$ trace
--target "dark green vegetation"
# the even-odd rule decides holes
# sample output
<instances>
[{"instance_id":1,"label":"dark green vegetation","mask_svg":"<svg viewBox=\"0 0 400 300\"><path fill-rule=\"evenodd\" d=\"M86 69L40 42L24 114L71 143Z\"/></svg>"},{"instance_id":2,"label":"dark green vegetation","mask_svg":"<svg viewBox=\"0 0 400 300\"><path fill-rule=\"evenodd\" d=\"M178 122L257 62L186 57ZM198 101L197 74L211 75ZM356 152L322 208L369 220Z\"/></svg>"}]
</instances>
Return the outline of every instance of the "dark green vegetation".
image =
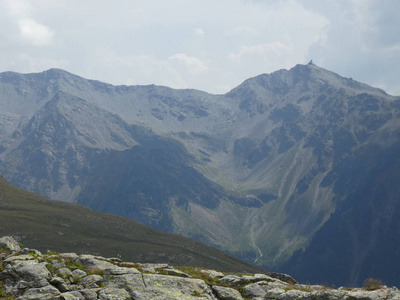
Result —
<instances>
[{"instance_id":1,"label":"dark green vegetation","mask_svg":"<svg viewBox=\"0 0 400 300\"><path fill-rule=\"evenodd\" d=\"M156 86L115 86L78 77L61 70L50 70L37 74L22 75L10 72L0 74L0 173L12 183L50 198L87 205L96 210L118 214L162 230L193 238L229 252L245 260L272 270L294 272L299 281L333 283L337 285L361 285L365 278L376 277L389 284L399 285L397 250L400 246L397 216L400 212L397 180L400 176L397 158L400 146L400 98L388 95L383 91L335 74L312 64L308 64L250 78L225 95L213 95L193 90L177 90Z\"/></svg>"},{"instance_id":2,"label":"dark green vegetation","mask_svg":"<svg viewBox=\"0 0 400 300\"><path fill-rule=\"evenodd\" d=\"M16 188L0 177L0 236L11 235L20 238L22 244L26 247L31 247L46 252L48 249L61 252L87 253L109 257L119 257L127 261L144 262L159 262L198 267L213 268L228 271L257 272L261 269L251 266L231 256L200 243L180 236L165 233L151 228L137 222L113 215L96 212L83 206L46 199L33 193Z\"/></svg>"}]
</instances>

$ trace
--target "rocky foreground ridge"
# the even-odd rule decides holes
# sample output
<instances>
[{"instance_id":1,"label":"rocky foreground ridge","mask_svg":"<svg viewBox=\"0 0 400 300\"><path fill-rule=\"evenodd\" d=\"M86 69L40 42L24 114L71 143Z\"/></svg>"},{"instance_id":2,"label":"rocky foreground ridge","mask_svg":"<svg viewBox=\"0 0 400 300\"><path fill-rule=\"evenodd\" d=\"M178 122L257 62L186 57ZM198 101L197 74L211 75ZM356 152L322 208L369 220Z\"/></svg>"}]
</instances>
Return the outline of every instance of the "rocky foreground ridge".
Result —
<instances>
[{"instance_id":1,"label":"rocky foreground ridge","mask_svg":"<svg viewBox=\"0 0 400 300\"><path fill-rule=\"evenodd\" d=\"M228 274L213 270L183 267L173 267L166 264L145 264L125 262L117 258L107 258L90 255L80 255L73 253L60 253L48 252L44 254L35 249L23 248L11 237L2 237L0 241L1 262L0 273L0 299L37 300L53 299L62 300L90 300L99 299L103 300L130 299L138 300L153 299L205 299L228 300L255 299L390 299L400 299L400 292L396 287L389 288L374 281L364 288L344 288L334 289L323 286L298 284L294 279L287 275L274 273L260 274Z\"/></svg>"}]
</instances>

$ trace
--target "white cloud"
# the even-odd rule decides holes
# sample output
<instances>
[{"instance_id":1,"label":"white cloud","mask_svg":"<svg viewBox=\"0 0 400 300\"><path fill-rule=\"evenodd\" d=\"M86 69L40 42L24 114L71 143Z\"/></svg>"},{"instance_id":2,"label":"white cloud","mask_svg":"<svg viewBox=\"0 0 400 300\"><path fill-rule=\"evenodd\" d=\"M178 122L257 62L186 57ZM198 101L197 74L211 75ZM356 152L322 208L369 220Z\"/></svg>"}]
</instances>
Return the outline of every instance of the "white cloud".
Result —
<instances>
[{"instance_id":1,"label":"white cloud","mask_svg":"<svg viewBox=\"0 0 400 300\"><path fill-rule=\"evenodd\" d=\"M351 77L356 80L375 86L384 88L387 92L400 95L399 79L400 59L400 20L397 15L400 8L400 2L388 0L384 1L374 0L353 0L349 1L341 0L340 1L330 2L315 8L330 19L330 24L327 30L325 43L315 44L310 49L310 55L316 63L343 76Z\"/></svg>"},{"instance_id":2,"label":"white cloud","mask_svg":"<svg viewBox=\"0 0 400 300\"><path fill-rule=\"evenodd\" d=\"M181 63L184 64L191 74L196 75L208 70L208 67L199 59L198 58L181 53L177 53L169 57L169 59L174 60L176 60Z\"/></svg>"},{"instance_id":3,"label":"white cloud","mask_svg":"<svg viewBox=\"0 0 400 300\"><path fill-rule=\"evenodd\" d=\"M195 31L196 35L202 38L204 38L204 34L205 34L203 30L204 29L199 28L195 28Z\"/></svg>"},{"instance_id":4,"label":"white cloud","mask_svg":"<svg viewBox=\"0 0 400 300\"><path fill-rule=\"evenodd\" d=\"M29 2L30 1L22 0L17 0L19 1L11 0L3 0L0 2L0 6L4 12L5 13L12 16L18 16L16 17L22 16L26 16L30 14L32 12L33 8Z\"/></svg>"},{"instance_id":5,"label":"white cloud","mask_svg":"<svg viewBox=\"0 0 400 300\"><path fill-rule=\"evenodd\" d=\"M19 25L20 33L23 39L28 41L34 45L38 46L42 46L50 44L54 35L54 32L45 26L36 22L35 20L31 19L23 19L19 21Z\"/></svg>"},{"instance_id":6,"label":"white cloud","mask_svg":"<svg viewBox=\"0 0 400 300\"><path fill-rule=\"evenodd\" d=\"M81 74L82 76L107 82L118 85L122 84L129 85L145 85L157 83L159 85L163 85L175 88L182 88L186 87L180 75L167 60L162 60L150 55L137 55L121 56L111 51L100 49L91 53L91 59L81 63L85 64L86 73ZM80 68L76 65L71 68Z\"/></svg>"},{"instance_id":7,"label":"white cloud","mask_svg":"<svg viewBox=\"0 0 400 300\"><path fill-rule=\"evenodd\" d=\"M235 36L233 37L242 36L253 36L260 35L260 32L255 29L255 28L248 26L238 26L232 29L227 32L226 33L227 36Z\"/></svg>"},{"instance_id":8,"label":"white cloud","mask_svg":"<svg viewBox=\"0 0 400 300\"><path fill-rule=\"evenodd\" d=\"M292 51L292 48L282 43L277 41L278 42L275 42L263 44L251 46L241 46L239 51L237 53L233 53L229 54L228 58L231 60L236 61L240 60L243 56L249 55L272 56L282 56Z\"/></svg>"},{"instance_id":9,"label":"white cloud","mask_svg":"<svg viewBox=\"0 0 400 300\"><path fill-rule=\"evenodd\" d=\"M0 64L4 69L9 70L17 70L23 73L31 73L49 69L52 68L69 69L70 65L69 61L60 59L60 60L48 58L38 58L25 53L5 54L0 52Z\"/></svg>"}]
</instances>

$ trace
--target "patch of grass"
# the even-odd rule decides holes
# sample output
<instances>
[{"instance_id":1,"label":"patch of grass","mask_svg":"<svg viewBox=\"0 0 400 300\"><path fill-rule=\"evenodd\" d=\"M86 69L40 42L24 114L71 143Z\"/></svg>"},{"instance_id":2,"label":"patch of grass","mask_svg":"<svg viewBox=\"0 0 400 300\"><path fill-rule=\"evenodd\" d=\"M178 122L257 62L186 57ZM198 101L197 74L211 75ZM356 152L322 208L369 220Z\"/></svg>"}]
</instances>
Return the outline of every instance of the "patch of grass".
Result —
<instances>
[{"instance_id":1,"label":"patch of grass","mask_svg":"<svg viewBox=\"0 0 400 300\"><path fill-rule=\"evenodd\" d=\"M72 282L76 284L77 282L78 284L78 281L84 277L81 276L75 276L72 278Z\"/></svg>"},{"instance_id":2,"label":"patch of grass","mask_svg":"<svg viewBox=\"0 0 400 300\"><path fill-rule=\"evenodd\" d=\"M57 270L56 269L53 264L49 263L47 263L46 267L51 274L55 274Z\"/></svg>"},{"instance_id":3,"label":"patch of grass","mask_svg":"<svg viewBox=\"0 0 400 300\"><path fill-rule=\"evenodd\" d=\"M178 266L180 267L173 267L176 269L185 273L189 275L193 278L201 279L202 280L210 287L214 285L235 289L241 294L243 293L243 289L248 283L248 282L241 284L233 286L226 283L222 281L218 278L216 277L212 277L208 274L204 272L201 272L205 269L201 268L197 268L182 266ZM235 275L241 277L244 275L251 275L248 273L222 273L225 275Z\"/></svg>"},{"instance_id":4,"label":"patch of grass","mask_svg":"<svg viewBox=\"0 0 400 300\"><path fill-rule=\"evenodd\" d=\"M215 285L230 287L230 286L225 283L218 278L214 278L204 272L201 271L205 269L184 266L180 266L178 267L174 267L174 268L187 274L194 278L200 279L203 280L206 284L210 286Z\"/></svg>"},{"instance_id":5,"label":"patch of grass","mask_svg":"<svg viewBox=\"0 0 400 300\"><path fill-rule=\"evenodd\" d=\"M70 260L71 261L66 260L65 263L67 268L72 269L70 270L79 269L85 271L85 267L78 263L74 261Z\"/></svg>"},{"instance_id":6,"label":"patch of grass","mask_svg":"<svg viewBox=\"0 0 400 300\"><path fill-rule=\"evenodd\" d=\"M62 279L67 280L72 277L72 275L67 273L65 274L63 274L59 272L55 273L58 274L56 275L62 278Z\"/></svg>"},{"instance_id":7,"label":"patch of grass","mask_svg":"<svg viewBox=\"0 0 400 300\"><path fill-rule=\"evenodd\" d=\"M87 269L86 272L88 275L98 275L103 276L105 274L104 270L95 268L91 268L93 269Z\"/></svg>"},{"instance_id":8,"label":"patch of grass","mask_svg":"<svg viewBox=\"0 0 400 300\"><path fill-rule=\"evenodd\" d=\"M169 275L167 271L163 268L156 268L155 270L157 274L164 275Z\"/></svg>"},{"instance_id":9,"label":"patch of grass","mask_svg":"<svg viewBox=\"0 0 400 300\"><path fill-rule=\"evenodd\" d=\"M203 296L202 295L202 293L197 290L194 290L191 295L197 297Z\"/></svg>"},{"instance_id":10,"label":"patch of grass","mask_svg":"<svg viewBox=\"0 0 400 300\"><path fill-rule=\"evenodd\" d=\"M286 285L285 289L286 291L293 290L297 290L307 292L311 292L315 290L310 286L312 285L303 285L290 283Z\"/></svg>"},{"instance_id":11,"label":"patch of grass","mask_svg":"<svg viewBox=\"0 0 400 300\"><path fill-rule=\"evenodd\" d=\"M364 289L368 290L369 291L375 290L383 288L384 285L383 282L377 279L371 278L369 278L364 281Z\"/></svg>"},{"instance_id":12,"label":"patch of grass","mask_svg":"<svg viewBox=\"0 0 400 300\"><path fill-rule=\"evenodd\" d=\"M4 247L0 246L0 253L5 253L3 254L8 255L12 253L10 250Z\"/></svg>"}]
</instances>

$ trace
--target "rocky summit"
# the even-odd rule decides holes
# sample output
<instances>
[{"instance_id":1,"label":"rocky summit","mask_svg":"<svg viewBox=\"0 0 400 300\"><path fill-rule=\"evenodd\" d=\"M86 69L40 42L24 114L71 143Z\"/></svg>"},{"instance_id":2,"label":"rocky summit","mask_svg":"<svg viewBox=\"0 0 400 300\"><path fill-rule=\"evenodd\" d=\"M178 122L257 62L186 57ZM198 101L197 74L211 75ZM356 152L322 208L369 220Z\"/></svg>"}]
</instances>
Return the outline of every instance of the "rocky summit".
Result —
<instances>
[{"instance_id":1,"label":"rocky summit","mask_svg":"<svg viewBox=\"0 0 400 300\"><path fill-rule=\"evenodd\" d=\"M299 284L288 275L275 273L253 274L224 273L219 271L196 268L182 267L173 267L167 264L147 264L125 262L117 258L108 258L85 254L47 252L43 254L36 249L23 248L11 237L2 237L0 241L1 256L0 279L0 299L39 300L53 299L64 300L91 300L100 299L104 300L131 299L139 300L156 299L204 299L227 300L256 299L369 299L400 299L400 291L394 287L390 288L377 281L372 280L363 288L343 288L335 289L324 286Z\"/></svg>"}]
</instances>

